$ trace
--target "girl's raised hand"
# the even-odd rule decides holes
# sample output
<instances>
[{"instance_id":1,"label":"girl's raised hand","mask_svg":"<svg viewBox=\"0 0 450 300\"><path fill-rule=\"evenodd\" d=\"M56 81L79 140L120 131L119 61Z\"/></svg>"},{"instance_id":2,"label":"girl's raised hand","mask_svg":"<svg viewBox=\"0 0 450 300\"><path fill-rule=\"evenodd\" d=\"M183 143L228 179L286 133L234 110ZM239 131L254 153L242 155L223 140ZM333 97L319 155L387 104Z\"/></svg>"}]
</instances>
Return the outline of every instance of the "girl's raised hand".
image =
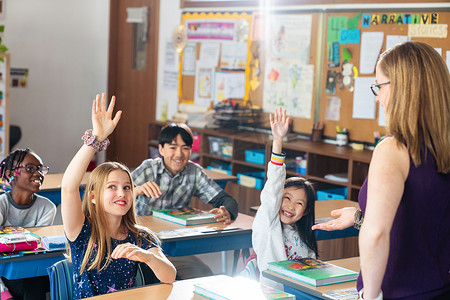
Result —
<instances>
[{"instance_id":1,"label":"girl's raised hand","mask_svg":"<svg viewBox=\"0 0 450 300\"><path fill-rule=\"evenodd\" d=\"M272 118L272 114L269 115L272 133L273 139L280 139L282 140L286 135L289 129L289 122L290 118L286 116L286 110L282 110L280 106L279 110L275 110L274 116Z\"/></svg>"},{"instance_id":2,"label":"girl's raised hand","mask_svg":"<svg viewBox=\"0 0 450 300\"><path fill-rule=\"evenodd\" d=\"M104 140L113 132L121 117L122 111L118 111L113 119L112 117L115 104L115 96L112 97L109 105L106 110L106 97L105 93L102 93L101 98L98 93L93 103L92 110L93 135L95 135L100 142Z\"/></svg>"}]
</instances>

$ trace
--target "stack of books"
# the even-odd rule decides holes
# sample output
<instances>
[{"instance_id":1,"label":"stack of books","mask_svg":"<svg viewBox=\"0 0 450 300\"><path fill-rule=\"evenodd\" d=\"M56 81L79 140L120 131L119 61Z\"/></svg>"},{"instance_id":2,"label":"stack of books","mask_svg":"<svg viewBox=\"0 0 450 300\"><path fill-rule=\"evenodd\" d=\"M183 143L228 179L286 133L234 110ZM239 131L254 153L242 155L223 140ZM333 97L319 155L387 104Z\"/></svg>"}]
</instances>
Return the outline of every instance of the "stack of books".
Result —
<instances>
[{"instance_id":1,"label":"stack of books","mask_svg":"<svg viewBox=\"0 0 450 300\"><path fill-rule=\"evenodd\" d=\"M359 273L348 269L337 266L333 264L311 258L302 258L302 259L278 261L276 262L270 262L268 265L268 270L275 272L280 274L300 281L315 286L320 286L356 280L359 274Z\"/></svg>"},{"instance_id":2,"label":"stack of books","mask_svg":"<svg viewBox=\"0 0 450 300\"><path fill-rule=\"evenodd\" d=\"M2 226L0 229L0 253L9 252L14 252L24 250L30 250L37 249L40 241L40 237L19 226Z\"/></svg>"},{"instance_id":3,"label":"stack of books","mask_svg":"<svg viewBox=\"0 0 450 300\"><path fill-rule=\"evenodd\" d=\"M175 209L167 209L153 210L152 212L153 216L169 221L186 226L189 225L196 225L217 222L214 218L215 214L210 213L208 212L193 208L177 208Z\"/></svg>"}]
</instances>

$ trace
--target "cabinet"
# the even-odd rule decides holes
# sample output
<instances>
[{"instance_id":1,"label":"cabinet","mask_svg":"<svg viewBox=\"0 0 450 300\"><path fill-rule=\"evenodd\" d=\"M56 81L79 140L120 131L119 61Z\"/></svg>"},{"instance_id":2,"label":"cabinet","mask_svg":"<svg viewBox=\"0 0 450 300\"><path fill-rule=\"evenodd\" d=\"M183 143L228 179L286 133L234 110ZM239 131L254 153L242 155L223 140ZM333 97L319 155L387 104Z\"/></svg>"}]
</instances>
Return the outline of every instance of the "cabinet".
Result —
<instances>
[{"instance_id":1,"label":"cabinet","mask_svg":"<svg viewBox=\"0 0 450 300\"><path fill-rule=\"evenodd\" d=\"M347 198L356 201L361 186L367 174L372 152L368 150L357 151L349 147L341 147L331 144L298 139L294 141L283 143L283 149L286 153L286 160L292 162L297 157L306 157L306 175L301 175L296 172L295 165L287 164L287 176L303 176L314 182L316 190L323 190L343 187L347 188ZM199 150L196 154L199 164L203 166L222 167L230 171L232 175L237 175L242 173L265 172L267 167L267 163L270 159L272 142L268 133L248 131L238 131L231 129L222 129L218 130L199 128L191 128L200 138L200 145ZM243 186L236 183L228 183L225 190L239 201L239 211L246 214L251 214L250 210L251 206L259 205L260 190ZM166 124L156 121L149 124L149 156L151 153L150 148L157 148L159 131ZM246 161L245 154L246 150L260 150L263 149L265 155L264 164L259 164ZM341 174L346 173L346 182L336 181L324 178L328 174ZM220 147L224 145L228 150L230 143L232 148L231 154L226 151L221 155ZM217 141L225 141L221 146Z\"/></svg>"}]
</instances>

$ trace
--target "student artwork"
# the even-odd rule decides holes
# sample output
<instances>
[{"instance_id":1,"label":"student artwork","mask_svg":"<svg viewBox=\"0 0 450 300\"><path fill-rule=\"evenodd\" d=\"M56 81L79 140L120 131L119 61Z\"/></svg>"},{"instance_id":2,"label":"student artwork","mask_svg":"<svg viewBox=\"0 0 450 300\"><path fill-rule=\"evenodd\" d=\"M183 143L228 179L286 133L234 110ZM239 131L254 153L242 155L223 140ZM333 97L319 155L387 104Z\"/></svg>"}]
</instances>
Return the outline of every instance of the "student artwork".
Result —
<instances>
[{"instance_id":1,"label":"student artwork","mask_svg":"<svg viewBox=\"0 0 450 300\"><path fill-rule=\"evenodd\" d=\"M209 104L212 99L213 85L212 81L214 76L214 67L210 66L203 66L197 62L196 70L195 85L195 104L205 106L209 105Z\"/></svg>"},{"instance_id":2,"label":"student artwork","mask_svg":"<svg viewBox=\"0 0 450 300\"><path fill-rule=\"evenodd\" d=\"M173 46L178 53L181 53L185 47L188 41L187 34L187 30L185 26L181 24L175 28L174 29L172 33L172 42Z\"/></svg>"},{"instance_id":3,"label":"student artwork","mask_svg":"<svg viewBox=\"0 0 450 300\"><path fill-rule=\"evenodd\" d=\"M353 71L353 64L349 63L344 63L342 67L342 83L343 87L347 88L350 92L354 92L353 81L354 76Z\"/></svg>"},{"instance_id":4,"label":"student artwork","mask_svg":"<svg viewBox=\"0 0 450 300\"><path fill-rule=\"evenodd\" d=\"M326 86L325 90L327 94L335 94L336 88L336 78L337 72L333 70L328 70L327 73Z\"/></svg>"}]
</instances>

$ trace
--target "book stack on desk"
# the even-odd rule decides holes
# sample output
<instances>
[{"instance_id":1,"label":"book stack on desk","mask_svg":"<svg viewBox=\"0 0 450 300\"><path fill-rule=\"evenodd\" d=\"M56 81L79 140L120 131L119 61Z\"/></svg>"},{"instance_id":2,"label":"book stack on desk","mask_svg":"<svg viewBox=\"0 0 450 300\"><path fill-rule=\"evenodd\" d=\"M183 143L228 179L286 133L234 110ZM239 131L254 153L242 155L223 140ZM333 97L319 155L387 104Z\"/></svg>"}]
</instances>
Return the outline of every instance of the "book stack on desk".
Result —
<instances>
[{"instance_id":1,"label":"book stack on desk","mask_svg":"<svg viewBox=\"0 0 450 300\"><path fill-rule=\"evenodd\" d=\"M0 252L14 252L24 250L30 250L38 248L38 244L40 241L40 237L19 226L2 226L0 229Z\"/></svg>"},{"instance_id":2,"label":"book stack on desk","mask_svg":"<svg viewBox=\"0 0 450 300\"><path fill-rule=\"evenodd\" d=\"M217 222L214 218L215 214L210 213L208 212L193 208L177 208L175 209L167 209L153 210L152 212L153 216L169 221L186 226L189 225L196 225Z\"/></svg>"},{"instance_id":3,"label":"book stack on desk","mask_svg":"<svg viewBox=\"0 0 450 300\"><path fill-rule=\"evenodd\" d=\"M278 261L276 262L270 262L267 269L275 272L314 286L319 286L332 284L356 280L359 274L359 273L322 261L311 258L302 258L302 259Z\"/></svg>"},{"instance_id":4,"label":"book stack on desk","mask_svg":"<svg viewBox=\"0 0 450 300\"><path fill-rule=\"evenodd\" d=\"M263 285L256 281L243 277L236 277L222 276L217 280L194 284L194 293L213 300L236 300L251 299L284 300L297 299L294 295Z\"/></svg>"}]
</instances>

